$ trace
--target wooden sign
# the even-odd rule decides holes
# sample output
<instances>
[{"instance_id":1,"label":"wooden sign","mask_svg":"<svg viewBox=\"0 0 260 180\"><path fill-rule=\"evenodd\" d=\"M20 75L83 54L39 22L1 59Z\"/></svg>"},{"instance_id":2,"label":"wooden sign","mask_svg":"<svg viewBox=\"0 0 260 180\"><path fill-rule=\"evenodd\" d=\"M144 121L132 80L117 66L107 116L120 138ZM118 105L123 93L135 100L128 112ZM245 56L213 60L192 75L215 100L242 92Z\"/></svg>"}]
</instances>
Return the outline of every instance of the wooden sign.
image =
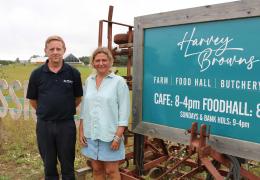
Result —
<instances>
[{"instance_id":1,"label":"wooden sign","mask_svg":"<svg viewBox=\"0 0 260 180\"><path fill-rule=\"evenodd\" d=\"M229 3L150 15L135 18L134 54L133 105L133 129L137 133L187 144L190 136L186 133L193 123L206 124L210 131L209 144L221 152L250 159L260 160L260 48L259 44L260 40L259 30L260 26L260 2L256 0Z\"/></svg>"}]
</instances>

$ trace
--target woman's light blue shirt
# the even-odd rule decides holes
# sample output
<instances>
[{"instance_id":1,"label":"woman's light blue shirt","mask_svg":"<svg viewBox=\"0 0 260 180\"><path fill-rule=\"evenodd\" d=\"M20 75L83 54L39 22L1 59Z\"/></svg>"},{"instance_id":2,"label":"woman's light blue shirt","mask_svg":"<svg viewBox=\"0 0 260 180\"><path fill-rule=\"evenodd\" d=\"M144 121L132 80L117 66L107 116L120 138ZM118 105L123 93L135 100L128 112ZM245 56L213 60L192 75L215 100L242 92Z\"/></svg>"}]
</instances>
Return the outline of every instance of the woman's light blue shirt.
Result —
<instances>
[{"instance_id":1,"label":"woman's light blue shirt","mask_svg":"<svg viewBox=\"0 0 260 180\"><path fill-rule=\"evenodd\" d=\"M124 78L113 73L111 73L103 79L101 85L97 90L96 85L96 75L90 75L85 82L84 89L84 93L83 100L81 106L81 111L80 115L83 120L84 133L85 137L90 138L94 140L99 139L106 142L112 141L115 134L117 130L118 126L128 126L128 121L130 113L130 100L129 91L128 87Z\"/></svg>"}]
</instances>

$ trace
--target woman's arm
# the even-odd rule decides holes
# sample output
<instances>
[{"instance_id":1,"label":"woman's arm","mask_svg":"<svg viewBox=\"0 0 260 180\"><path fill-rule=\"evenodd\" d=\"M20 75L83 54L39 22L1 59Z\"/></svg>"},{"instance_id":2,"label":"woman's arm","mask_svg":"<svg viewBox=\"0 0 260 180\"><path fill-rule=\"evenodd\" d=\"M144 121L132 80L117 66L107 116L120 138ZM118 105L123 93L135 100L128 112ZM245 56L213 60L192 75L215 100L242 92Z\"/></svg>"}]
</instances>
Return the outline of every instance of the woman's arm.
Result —
<instances>
[{"instance_id":1,"label":"woman's arm","mask_svg":"<svg viewBox=\"0 0 260 180\"><path fill-rule=\"evenodd\" d=\"M82 146L87 146L87 140L85 136L84 135L83 123L83 119L80 119L79 130L79 141Z\"/></svg>"}]
</instances>

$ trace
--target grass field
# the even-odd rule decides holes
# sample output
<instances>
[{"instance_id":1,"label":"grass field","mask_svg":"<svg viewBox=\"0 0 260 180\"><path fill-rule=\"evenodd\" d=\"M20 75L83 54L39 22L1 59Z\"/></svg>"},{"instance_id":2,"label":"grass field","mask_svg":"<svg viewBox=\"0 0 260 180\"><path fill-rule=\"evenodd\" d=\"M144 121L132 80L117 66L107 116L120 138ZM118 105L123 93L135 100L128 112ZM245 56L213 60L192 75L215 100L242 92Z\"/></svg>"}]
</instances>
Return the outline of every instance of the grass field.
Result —
<instances>
[{"instance_id":1,"label":"grass field","mask_svg":"<svg viewBox=\"0 0 260 180\"><path fill-rule=\"evenodd\" d=\"M32 119L28 120L21 119L17 120L13 120L8 116L0 120L0 180L28 180L26 179L34 180L43 179L43 167L42 162L38 153L35 136L35 123ZM9 84L13 81L18 80L22 83L29 78L31 71L39 65L29 65L15 64L17 65L0 66L0 79L6 79ZM80 151L80 147L77 141L76 154L75 169L79 169L86 166L86 159L81 155ZM258 176L260 176L260 162L251 162L245 166L252 172ZM91 72L90 68L86 66L77 66L82 76L83 82ZM126 68L117 68L118 74L122 75L126 75ZM23 89L16 93L23 96ZM8 93L6 90L4 93Z\"/></svg>"},{"instance_id":2,"label":"grass field","mask_svg":"<svg viewBox=\"0 0 260 180\"><path fill-rule=\"evenodd\" d=\"M32 119L28 120L21 119L17 120L12 120L10 116L0 119L0 180L34 180L43 179L43 167L42 162L38 153L35 136L35 123ZM0 78L6 80L9 84L15 80L19 80L23 85L23 82L29 79L30 74L38 65L29 64L25 65L21 64L16 64L14 65L0 66ZM76 154L75 169L83 168L86 164L86 160L80 153L80 147L77 141L76 150ZM83 83L87 77L91 73L91 69L87 66L78 65L76 67L81 73ZM125 68L117 68L120 75L125 75ZM23 96L23 89L16 92L17 96ZM8 94L7 89L2 94Z\"/></svg>"}]
</instances>

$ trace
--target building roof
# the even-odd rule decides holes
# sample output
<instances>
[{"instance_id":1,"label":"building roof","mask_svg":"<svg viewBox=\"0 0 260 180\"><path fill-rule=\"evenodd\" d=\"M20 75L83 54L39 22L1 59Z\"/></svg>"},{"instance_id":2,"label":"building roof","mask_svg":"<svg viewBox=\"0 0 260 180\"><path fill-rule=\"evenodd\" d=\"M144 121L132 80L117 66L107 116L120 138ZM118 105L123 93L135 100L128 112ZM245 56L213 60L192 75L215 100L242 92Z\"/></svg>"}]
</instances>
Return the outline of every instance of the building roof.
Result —
<instances>
[{"instance_id":1,"label":"building roof","mask_svg":"<svg viewBox=\"0 0 260 180\"><path fill-rule=\"evenodd\" d=\"M76 57L72 54L67 54L69 55L65 56L64 61L67 63L78 64L82 64L82 62Z\"/></svg>"}]
</instances>

